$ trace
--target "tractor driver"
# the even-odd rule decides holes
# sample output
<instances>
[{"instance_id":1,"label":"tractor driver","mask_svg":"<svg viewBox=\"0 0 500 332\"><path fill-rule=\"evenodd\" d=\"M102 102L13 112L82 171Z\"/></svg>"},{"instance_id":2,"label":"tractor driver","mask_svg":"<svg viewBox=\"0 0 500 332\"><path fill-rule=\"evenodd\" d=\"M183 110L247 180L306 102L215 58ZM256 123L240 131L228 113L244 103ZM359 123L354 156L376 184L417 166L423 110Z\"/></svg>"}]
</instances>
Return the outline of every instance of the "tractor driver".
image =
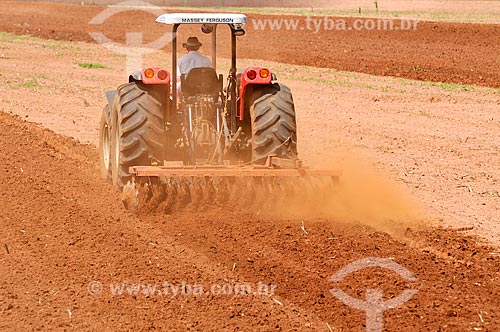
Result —
<instances>
[{"instance_id":1,"label":"tractor driver","mask_svg":"<svg viewBox=\"0 0 500 332\"><path fill-rule=\"evenodd\" d=\"M209 58L198 53L198 51L202 45L202 44L197 37L189 37L186 42L181 45L187 49L188 53L180 58L178 62L178 76L185 74L187 75L191 69L195 68L204 67L211 67L211 62Z\"/></svg>"}]
</instances>

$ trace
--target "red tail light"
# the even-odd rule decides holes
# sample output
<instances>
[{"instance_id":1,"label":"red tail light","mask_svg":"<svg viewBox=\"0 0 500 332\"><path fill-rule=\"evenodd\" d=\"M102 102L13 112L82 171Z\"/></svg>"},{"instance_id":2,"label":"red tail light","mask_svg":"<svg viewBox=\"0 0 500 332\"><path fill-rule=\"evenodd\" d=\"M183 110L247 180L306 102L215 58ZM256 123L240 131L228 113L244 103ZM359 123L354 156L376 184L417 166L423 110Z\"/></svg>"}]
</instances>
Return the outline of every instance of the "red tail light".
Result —
<instances>
[{"instance_id":1,"label":"red tail light","mask_svg":"<svg viewBox=\"0 0 500 332\"><path fill-rule=\"evenodd\" d=\"M257 77L257 75L256 71L252 70L249 70L246 75L247 75L248 79L253 80Z\"/></svg>"},{"instance_id":2,"label":"red tail light","mask_svg":"<svg viewBox=\"0 0 500 332\"><path fill-rule=\"evenodd\" d=\"M157 75L160 80L164 80L167 79L168 75L168 73L164 70L160 70Z\"/></svg>"}]
</instances>

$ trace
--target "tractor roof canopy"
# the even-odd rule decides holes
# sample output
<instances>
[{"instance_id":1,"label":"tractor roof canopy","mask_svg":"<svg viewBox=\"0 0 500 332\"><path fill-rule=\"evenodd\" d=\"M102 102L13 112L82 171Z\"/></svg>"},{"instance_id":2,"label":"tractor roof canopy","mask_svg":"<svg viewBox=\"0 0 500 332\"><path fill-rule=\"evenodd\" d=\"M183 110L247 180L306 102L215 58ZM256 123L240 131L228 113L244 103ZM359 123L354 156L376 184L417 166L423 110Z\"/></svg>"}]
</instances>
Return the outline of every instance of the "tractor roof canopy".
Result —
<instances>
[{"instance_id":1,"label":"tractor roof canopy","mask_svg":"<svg viewBox=\"0 0 500 332\"><path fill-rule=\"evenodd\" d=\"M164 14L160 16L156 19L156 22L167 24L247 24L247 19L244 14L214 13L171 13L169 14Z\"/></svg>"}]
</instances>

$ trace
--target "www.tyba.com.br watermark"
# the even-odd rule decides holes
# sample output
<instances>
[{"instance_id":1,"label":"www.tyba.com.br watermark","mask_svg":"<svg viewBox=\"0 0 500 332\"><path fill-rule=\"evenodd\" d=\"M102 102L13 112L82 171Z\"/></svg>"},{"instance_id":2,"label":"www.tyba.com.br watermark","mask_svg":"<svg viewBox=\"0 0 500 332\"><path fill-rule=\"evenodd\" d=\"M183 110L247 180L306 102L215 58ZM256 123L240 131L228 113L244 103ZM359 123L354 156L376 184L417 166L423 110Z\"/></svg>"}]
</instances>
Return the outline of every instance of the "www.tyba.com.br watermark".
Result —
<instances>
[{"instance_id":1,"label":"www.tyba.com.br watermark","mask_svg":"<svg viewBox=\"0 0 500 332\"><path fill-rule=\"evenodd\" d=\"M185 281L178 283L170 282L166 281L160 284L130 283L112 283L105 285L99 281L90 281L87 286L88 293L93 296L98 296L107 294L113 296L142 296L146 297L159 296L165 296L174 298L180 296L271 296L275 294L276 289L276 285L259 281L258 283L236 283L214 284L208 286L200 283L189 283Z\"/></svg>"},{"instance_id":2,"label":"www.tyba.com.br watermark","mask_svg":"<svg viewBox=\"0 0 500 332\"><path fill-rule=\"evenodd\" d=\"M309 16L304 18L295 18L289 19L281 18L251 19L253 29L258 30L265 30L278 31L282 30L289 31L302 31L316 33L323 31L371 31L375 30L386 31L403 31L418 30L419 20L408 19L400 18L402 19L362 18L350 19L327 17L313 17Z\"/></svg>"}]
</instances>

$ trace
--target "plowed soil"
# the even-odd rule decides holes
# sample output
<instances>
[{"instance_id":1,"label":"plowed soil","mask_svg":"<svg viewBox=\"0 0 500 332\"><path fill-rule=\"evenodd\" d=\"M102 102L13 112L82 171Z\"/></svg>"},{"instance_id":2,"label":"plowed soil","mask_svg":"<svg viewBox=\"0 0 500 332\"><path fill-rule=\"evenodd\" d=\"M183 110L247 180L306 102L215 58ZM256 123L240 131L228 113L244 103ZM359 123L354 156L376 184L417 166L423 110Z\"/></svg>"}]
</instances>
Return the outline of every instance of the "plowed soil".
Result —
<instances>
[{"instance_id":1,"label":"plowed soil","mask_svg":"<svg viewBox=\"0 0 500 332\"><path fill-rule=\"evenodd\" d=\"M250 14L247 29L247 37L243 38L239 46L239 54L245 58L269 60L301 65L331 68L380 75L402 77L430 81L475 84L500 88L500 25L420 22L416 30L404 31L394 30L348 31L320 29L318 34L308 30L303 17L281 15L278 19L293 20L300 20L300 24L296 31L256 29L253 23L253 19L276 19L276 16L256 15ZM106 7L96 6L82 6L77 4L23 3L4 1L0 2L0 30L20 34L27 34L44 38L93 42L88 32L102 32L113 41L124 43L125 32L144 32L144 43L151 42L170 29L154 22L155 16L144 11L130 10L113 15L102 24L93 25L88 23ZM185 33L181 39L186 39L188 33L200 35L199 31L184 27L180 30ZM353 27L353 19L346 19L347 25ZM491 6L498 6L493 0Z\"/></svg>"},{"instance_id":2,"label":"plowed soil","mask_svg":"<svg viewBox=\"0 0 500 332\"><path fill-rule=\"evenodd\" d=\"M123 81L124 59L89 41L87 22L104 8L59 4L1 2L0 7L0 30L64 40L56 41L0 34L0 331L366 331L365 312L344 304L329 291L337 288L364 302L370 289L380 289L386 302L409 289L417 292L409 301L383 313L384 331L500 331L500 234L498 133L500 104L499 89L404 80L293 65L289 63L311 64L378 74L453 82L466 82L498 87L498 26L425 23L423 31L372 35L318 35L317 43L310 43L310 34L264 33L273 48L255 49L264 34L250 29L239 50L247 58L276 59L287 64L264 61L292 89L298 112L299 152L306 162L343 167L343 180L330 205L318 210L303 206L270 212L243 206L222 206L195 212L182 210L167 214L131 214L123 208L119 193L100 177L96 147L99 116L105 99L102 94ZM119 14L99 28L119 41L137 18L153 40L163 31L150 23L153 17L136 11ZM379 267L362 268L335 282L329 278L350 264L368 258L381 258L400 265L398 272ZM144 61L163 64L168 55L162 52ZM104 68L81 68L80 63L99 63ZM400 276L402 267L415 276L411 281ZM298 47L280 46L292 37ZM340 46L325 53L330 42ZM242 60L239 66L251 64L258 60ZM365 164L352 156L368 159ZM227 59L221 59L220 65L227 66ZM374 172L373 165L385 172ZM244 292L234 291L244 285Z\"/></svg>"},{"instance_id":3,"label":"plowed soil","mask_svg":"<svg viewBox=\"0 0 500 332\"><path fill-rule=\"evenodd\" d=\"M0 204L1 208L0 305L2 331L51 330L137 331L142 330L199 331L364 331L364 312L347 307L329 293L330 288L340 289L353 297L364 299L367 288L384 290L384 301L397 296L406 289L416 289L418 293L402 307L384 312L384 326L387 331L497 331L500 327L498 308L500 304L500 261L493 249L478 245L475 239L462 237L455 231L409 227L395 237L369 227L327 219L302 219L271 218L227 209L190 214L177 213L171 216L138 216L125 212L114 189L98 177L97 156L94 146L86 146L0 112ZM161 287L166 281L171 285L202 285L206 290L215 285L246 283L253 285L276 285L274 295L202 295L165 293ZM379 268L368 268L347 276L340 282L329 281L329 277L351 262L368 257L385 257L404 266L416 276L416 281L407 281L394 272ZM124 283L156 286L157 291L114 295L110 288Z\"/></svg>"}]
</instances>

